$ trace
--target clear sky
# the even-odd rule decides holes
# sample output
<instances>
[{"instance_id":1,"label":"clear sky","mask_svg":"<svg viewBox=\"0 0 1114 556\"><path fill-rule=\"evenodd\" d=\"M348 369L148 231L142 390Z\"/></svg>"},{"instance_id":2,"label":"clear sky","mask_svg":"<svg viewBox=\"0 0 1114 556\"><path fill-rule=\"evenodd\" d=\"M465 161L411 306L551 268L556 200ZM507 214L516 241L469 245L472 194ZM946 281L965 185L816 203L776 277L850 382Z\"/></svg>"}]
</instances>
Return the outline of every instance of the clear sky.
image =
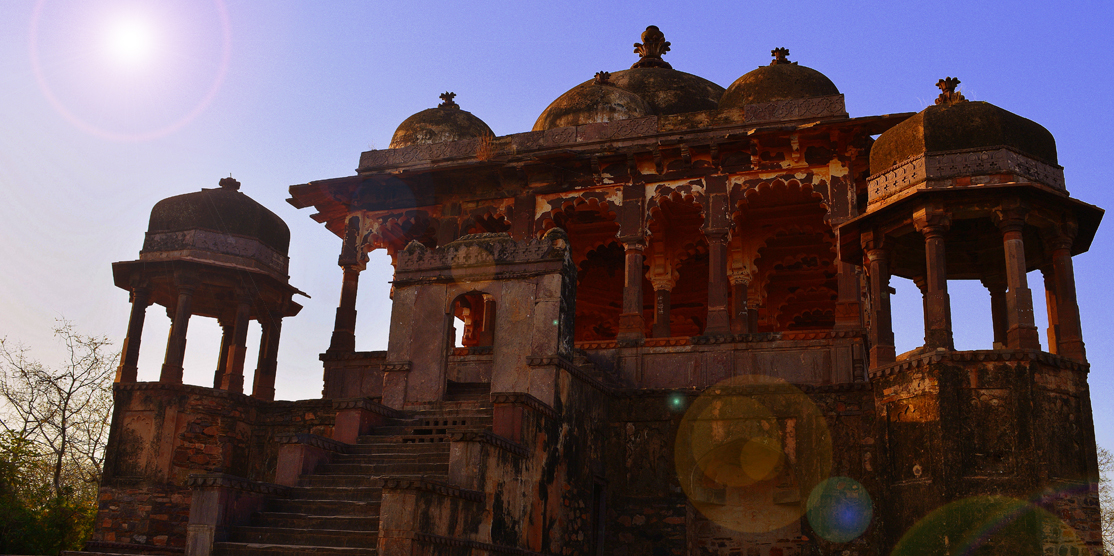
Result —
<instances>
[{"instance_id":1,"label":"clear sky","mask_svg":"<svg viewBox=\"0 0 1114 556\"><path fill-rule=\"evenodd\" d=\"M658 25L673 45L666 58L674 67L726 86L749 70L769 62L772 47L789 47L790 59L825 73L840 88L852 117L921 110L933 101L937 79L956 75L967 98L988 101L1042 124L1055 135L1069 190L1076 198L1108 209L1114 206L1107 170L1112 124L1110 93L1114 72L1113 9L1108 2L661 2L301 2L88 0L77 2L11 0L0 6L0 258L0 335L22 342L47 363L62 359L49 333L55 319L65 317L83 331L123 341L129 309L126 292L113 287L110 263L138 258L150 208L161 198L215 186L230 173L242 183L242 191L277 213L292 228L290 282L311 295L300 315L284 322L277 386L279 399L320 397L321 365L316 356L327 347L340 286L339 240L286 202L288 185L353 174L361 151L386 147L396 126L410 114L437 105L440 92L455 91L460 106L485 120L498 135L528 131L549 101L601 70L622 70L638 59L631 47L647 24ZM1114 222L1104 222L1090 252L1074 259L1099 444L1114 449L1114 299L1106 280L1114 274ZM390 265L376 252L361 279L357 349L385 349ZM958 349L990 347L989 298L977 283L950 282ZM215 320L191 319L185 382L210 386L220 337ZM921 345L920 297L912 283L895 280L895 326L899 352ZM157 380L170 321L155 307L148 310L139 380ZM1041 316L1043 287L1038 272L1029 281ZM258 329L248 338L254 351Z\"/></svg>"}]
</instances>

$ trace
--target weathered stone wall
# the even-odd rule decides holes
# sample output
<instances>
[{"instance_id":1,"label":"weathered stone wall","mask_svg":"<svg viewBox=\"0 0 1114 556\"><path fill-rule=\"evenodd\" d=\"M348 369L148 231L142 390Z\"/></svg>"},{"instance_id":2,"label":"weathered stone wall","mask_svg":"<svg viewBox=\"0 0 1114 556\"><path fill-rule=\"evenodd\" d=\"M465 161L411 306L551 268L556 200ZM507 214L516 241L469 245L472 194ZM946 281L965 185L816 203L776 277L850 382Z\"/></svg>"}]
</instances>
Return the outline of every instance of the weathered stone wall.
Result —
<instances>
[{"instance_id":1,"label":"weathered stone wall","mask_svg":"<svg viewBox=\"0 0 1114 556\"><path fill-rule=\"evenodd\" d=\"M117 384L115 391L115 405L101 488L97 523L92 543L129 543L155 547L184 548L191 493L185 482L191 474L222 473L268 482L273 482L278 449L271 437L283 433L307 432L329 436L336 416L328 400L310 400L302 402L265 402L240 394L193 386L156 383Z\"/></svg>"}]
</instances>

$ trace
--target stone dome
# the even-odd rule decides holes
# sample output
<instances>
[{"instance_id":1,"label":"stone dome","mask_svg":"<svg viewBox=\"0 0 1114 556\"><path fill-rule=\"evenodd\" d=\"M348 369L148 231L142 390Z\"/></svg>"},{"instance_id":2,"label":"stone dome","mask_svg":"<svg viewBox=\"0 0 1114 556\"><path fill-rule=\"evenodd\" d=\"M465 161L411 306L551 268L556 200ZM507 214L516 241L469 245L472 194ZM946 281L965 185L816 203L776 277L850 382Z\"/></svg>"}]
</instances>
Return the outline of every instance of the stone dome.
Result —
<instances>
[{"instance_id":1,"label":"stone dome","mask_svg":"<svg viewBox=\"0 0 1114 556\"><path fill-rule=\"evenodd\" d=\"M840 94L834 83L820 72L787 60L789 49L779 48L773 50L774 59L769 65L760 67L740 77L728 87L719 102L719 109L742 108L749 104L759 104L777 101L836 95Z\"/></svg>"},{"instance_id":2,"label":"stone dome","mask_svg":"<svg viewBox=\"0 0 1114 556\"><path fill-rule=\"evenodd\" d=\"M539 117L533 127L534 131L563 127L644 117L655 113L650 105L638 95L609 83L608 72L599 72L595 79L583 83L570 90L554 101Z\"/></svg>"},{"instance_id":3,"label":"stone dome","mask_svg":"<svg viewBox=\"0 0 1114 556\"><path fill-rule=\"evenodd\" d=\"M441 95L443 101L439 106L419 112L405 119L395 131L389 147L393 149L415 145L439 143L495 135L486 123L469 112L462 110L453 100L456 94L448 92Z\"/></svg>"},{"instance_id":4,"label":"stone dome","mask_svg":"<svg viewBox=\"0 0 1114 556\"><path fill-rule=\"evenodd\" d=\"M877 174L918 155L956 150L1003 147L1013 148L1021 153L1054 166L1058 164L1054 136L1041 125L986 102L966 100L961 93L954 91L959 79L948 78L937 83L943 91L935 104L886 131L877 138L870 151L870 173Z\"/></svg>"},{"instance_id":5,"label":"stone dome","mask_svg":"<svg viewBox=\"0 0 1114 556\"><path fill-rule=\"evenodd\" d=\"M547 107L534 125L534 131L569 125L634 118L649 115L667 115L716 109L725 89L714 83L694 75L675 70L660 57L670 50L670 44L656 26L649 26L642 35L643 43L635 43L635 51L641 57L630 69L609 73L608 84L636 96L649 108L648 112L639 115L637 110L629 111L636 103L627 96L623 96L622 109L611 110L601 109L600 103L592 102L588 91L597 84L595 79L580 84L559 97ZM557 124L555 115L560 115L562 122L578 122ZM609 97L619 100L620 93L611 93ZM608 119L594 119L605 115Z\"/></svg>"},{"instance_id":6,"label":"stone dome","mask_svg":"<svg viewBox=\"0 0 1114 556\"><path fill-rule=\"evenodd\" d=\"M176 232L204 230L233 235L256 240L284 256L288 254L290 235L289 229L282 219L260 204L239 191L239 182L230 177L219 180L220 188L210 189L170 197L155 204L151 212L144 251L166 251L164 247L179 249L178 242L154 239Z\"/></svg>"}]
</instances>

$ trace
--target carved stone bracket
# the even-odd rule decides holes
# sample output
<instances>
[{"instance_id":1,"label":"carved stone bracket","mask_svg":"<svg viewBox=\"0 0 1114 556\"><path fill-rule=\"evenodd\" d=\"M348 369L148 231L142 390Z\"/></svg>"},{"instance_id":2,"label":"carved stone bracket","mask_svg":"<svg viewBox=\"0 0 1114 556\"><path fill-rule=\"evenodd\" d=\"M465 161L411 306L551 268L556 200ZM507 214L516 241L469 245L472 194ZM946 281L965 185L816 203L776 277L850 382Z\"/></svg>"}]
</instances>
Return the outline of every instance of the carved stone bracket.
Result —
<instances>
[{"instance_id":1,"label":"carved stone bracket","mask_svg":"<svg viewBox=\"0 0 1114 556\"><path fill-rule=\"evenodd\" d=\"M242 477L220 473L209 473L205 474L191 474L186 481L186 486L193 489L216 488L221 488L254 493L270 496L284 496L288 494L290 487L268 483L253 481Z\"/></svg>"}]
</instances>

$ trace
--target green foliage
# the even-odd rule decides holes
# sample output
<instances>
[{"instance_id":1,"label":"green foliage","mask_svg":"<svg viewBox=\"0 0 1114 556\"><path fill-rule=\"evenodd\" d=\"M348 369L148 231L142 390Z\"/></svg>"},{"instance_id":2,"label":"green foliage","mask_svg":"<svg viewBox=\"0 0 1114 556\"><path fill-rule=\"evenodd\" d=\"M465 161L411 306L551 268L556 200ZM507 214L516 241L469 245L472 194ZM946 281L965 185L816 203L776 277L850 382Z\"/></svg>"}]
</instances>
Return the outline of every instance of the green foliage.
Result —
<instances>
[{"instance_id":1,"label":"green foliage","mask_svg":"<svg viewBox=\"0 0 1114 556\"><path fill-rule=\"evenodd\" d=\"M62 321L54 332L68 350L69 360L59 368L53 369L28 357L26 348L12 345L0 338L0 554L56 554L62 550L80 550L92 532L97 512L97 494L111 408L111 387L116 357L109 353L110 344L103 338L84 336L76 333L69 323Z\"/></svg>"}]
</instances>

